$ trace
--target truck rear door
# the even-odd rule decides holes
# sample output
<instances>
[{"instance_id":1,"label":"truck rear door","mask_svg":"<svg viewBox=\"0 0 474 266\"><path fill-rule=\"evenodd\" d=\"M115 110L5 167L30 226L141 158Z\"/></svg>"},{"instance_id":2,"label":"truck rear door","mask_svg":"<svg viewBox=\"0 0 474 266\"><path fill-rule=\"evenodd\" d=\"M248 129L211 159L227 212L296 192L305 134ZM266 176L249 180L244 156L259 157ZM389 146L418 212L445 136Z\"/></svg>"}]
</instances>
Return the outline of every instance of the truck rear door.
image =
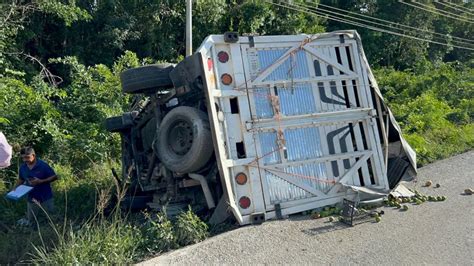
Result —
<instances>
[{"instance_id":1,"label":"truck rear door","mask_svg":"<svg viewBox=\"0 0 474 266\"><path fill-rule=\"evenodd\" d=\"M241 37L237 43L225 43L221 36L211 36L199 50L207 64L206 83L210 116L214 133L217 157L221 167L223 181L229 196L229 203L241 225L255 220L272 218L337 203L350 193L343 185L388 189L387 175L375 115L375 110L366 67L359 57L358 46L355 40L343 34L324 34L320 35ZM242 173L248 180L242 182Z\"/></svg>"}]
</instances>

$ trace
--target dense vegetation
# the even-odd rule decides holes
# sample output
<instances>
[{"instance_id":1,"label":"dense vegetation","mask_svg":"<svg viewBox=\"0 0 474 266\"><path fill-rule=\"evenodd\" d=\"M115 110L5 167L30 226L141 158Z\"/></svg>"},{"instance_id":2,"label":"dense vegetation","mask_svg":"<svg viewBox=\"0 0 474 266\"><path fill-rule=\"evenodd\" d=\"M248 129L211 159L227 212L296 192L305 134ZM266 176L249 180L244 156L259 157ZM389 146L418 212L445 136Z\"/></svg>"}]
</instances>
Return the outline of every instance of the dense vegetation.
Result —
<instances>
[{"instance_id":1,"label":"dense vegetation","mask_svg":"<svg viewBox=\"0 0 474 266\"><path fill-rule=\"evenodd\" d=\"M0 263L31 259L38 263L62 264L67 262L96 263L128 263L141 259L148 252L158 252L203 239L207 234L207 227L188 211L174 225L162 217L131 222L117 214L112 220L90 215L100 214L101 195L111 191L110 168L117 165L119 154L119 136L105 132L102 121L107 117L119 114L126 110L130 99L121 93L118 75L124 69L158 61L178 62L184 55L184 1L170 1L164 0L136 1L80 0L73 1L47 0L20 1L12 0L0 5L0 129L16 147L28 144L34 145L41 157L51 162L61 178L54 184L57 212L67 220L52 217L65 223L61 226L45 227L39 232L23 231L14 224L22 216L25 209L24 203L12 203L0 198ZM280 34L313 33L342 29L355 28L360 32L368 58L374 69L380 88L401 125L407 139L418 153L419 164L423 164L474 148L474 79L472 50L461 49L388 34L352 26L269 4L264 1L226 0L198 0L194 6L194 44L198 45L206 35L232 30L244 34ZM474 35L474 24L411 8L396 1L357 0L345 1L329 0L322 3L423 29L468 39ZM18 162L15 156L13 166L0 172L0 193L4 194L16 179ZM439 41L439 37L426 33L421 38ZM309 3L302 0L293 0L297 3ZM122 243L120 247L110 246L115 243ZM463 4L474 8L473 3Z\"/></svg>"}]
</instances>

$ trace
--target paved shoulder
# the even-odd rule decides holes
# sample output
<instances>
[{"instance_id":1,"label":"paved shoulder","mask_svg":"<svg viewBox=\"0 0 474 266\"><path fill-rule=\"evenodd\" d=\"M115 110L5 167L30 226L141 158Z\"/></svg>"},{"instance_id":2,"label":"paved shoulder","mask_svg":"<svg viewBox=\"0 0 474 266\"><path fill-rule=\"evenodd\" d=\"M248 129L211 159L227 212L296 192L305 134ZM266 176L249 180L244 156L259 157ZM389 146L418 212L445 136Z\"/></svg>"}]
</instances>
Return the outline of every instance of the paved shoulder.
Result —
<instances>
[{"instance_id":1,"label":"paved shoulder","mask_svg":"<svg viewBox=\"0 0 474 266\"><path fill-rule=\"evenodd\" d=\"M267 222L259 226L246 226L211 238L201 243L168 253L145 262L143 264L254 264L258 263L273 264L349 264L451 264L474 265L474 222L474 196L461 195L465 188L474 186L474 150L421 168L419 172L419 185L429 179L440 184L440 188L425 188L418 185L417 189L428 195L447 195L447 200L443 202L432 202L417 206L411 206L405 213L391 208L384 208L385 214L381 223L366 222L353 227L345 227L338 223L329 223L324 219L312 220L305 216L296 217L289 220Z\"/></svg>"}]
</instances>

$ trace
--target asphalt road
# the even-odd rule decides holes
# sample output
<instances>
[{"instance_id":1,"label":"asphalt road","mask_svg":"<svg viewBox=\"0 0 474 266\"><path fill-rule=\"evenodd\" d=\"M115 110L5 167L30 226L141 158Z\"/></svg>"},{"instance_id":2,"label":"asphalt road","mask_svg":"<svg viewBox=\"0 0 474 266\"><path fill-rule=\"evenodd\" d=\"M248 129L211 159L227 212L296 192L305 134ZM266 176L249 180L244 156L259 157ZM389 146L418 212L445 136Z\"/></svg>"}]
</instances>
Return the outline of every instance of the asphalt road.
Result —
<instances>
[{"instance_id":1,"label":"asphalt road","mask_svg":"<svg viewBox=\"0 0 474 266\"><path fill-rule=\"evenodd\" d=\"M165 264L319 264L380 264L384 265L405 264L474 265L474 196L462 195L464 190L469 187L474 188L474 150L427 166L419 169L418 184L409 184L426 195L446 195L448 200L441 202L431 202L411 207L406 213L389 207L381 208L386 212L380 223L366 222L349 228L339 223L330 223L325 219L312 220L307 216L298 216L285 220L267 222L258 226L247 226L215 236L201 243L170 252L144 262L148 265ZM441 188L426 188L420 186L427 180L432 180L434 184L439 183Z\"/></svg>"}]
</instances>

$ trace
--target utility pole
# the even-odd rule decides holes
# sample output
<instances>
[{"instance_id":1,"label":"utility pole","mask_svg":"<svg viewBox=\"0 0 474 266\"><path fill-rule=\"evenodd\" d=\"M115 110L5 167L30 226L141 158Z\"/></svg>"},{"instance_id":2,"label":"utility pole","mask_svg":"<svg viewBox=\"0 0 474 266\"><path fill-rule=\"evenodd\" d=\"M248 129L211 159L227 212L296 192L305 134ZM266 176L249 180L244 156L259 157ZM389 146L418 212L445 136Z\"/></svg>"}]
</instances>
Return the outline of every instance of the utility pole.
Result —
<instances>
[{"instance_id":1,"label":"utility pole","mask_svg":"<svg viewBox=\"0 0 474 266\"><path fill-rule=\"evenodd\" d=\"M192 53L192 0L186 0L186 57L191 55Z\"/></svg>"}]
</instances>

